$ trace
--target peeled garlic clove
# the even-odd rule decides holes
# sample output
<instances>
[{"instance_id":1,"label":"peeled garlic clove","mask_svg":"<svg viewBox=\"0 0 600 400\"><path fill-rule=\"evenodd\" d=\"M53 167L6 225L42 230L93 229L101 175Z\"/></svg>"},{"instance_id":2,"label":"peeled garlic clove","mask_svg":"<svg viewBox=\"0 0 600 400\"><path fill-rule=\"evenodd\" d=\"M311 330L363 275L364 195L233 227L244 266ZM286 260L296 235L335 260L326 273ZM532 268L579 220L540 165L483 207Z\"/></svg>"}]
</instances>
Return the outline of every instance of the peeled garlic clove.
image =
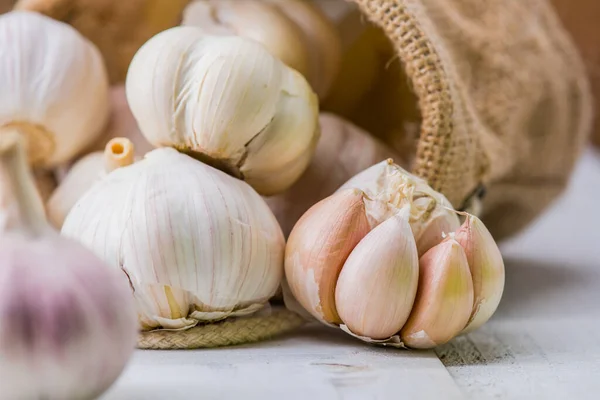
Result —
<instances>
[{"instance_id":1,"label":"peeled garlic clove","mask_svg":"<svg viewBox=\"0 0 600 400\"><path fill-rule=\"evenodd\" d=\"M85 248L73 241L62 238L46 223L43 207L27 165L22 137L15 131L0 129L0 201L7 206L1 210L0 255L0 363L1 399L96 399L117 379L134 349L137 334L134 305L126 276L119 270L113 271Z\"/></svg>"},{"instance_id":2,"label":"peeled garlic clove","mask_svg":"<svg viewBox=\"0 0 600 400\"><path fill-rule=\"evenodd\" d=\"M505 280L505 270L501 253L491 234L480 219L473 215L468 215L462 226L456 231L454 238L464 249L472 275L474 292L474 307L467 326L463 331L466 333L476 329L489 320L499 305L503 292Z\"/></svg>"},{"instance_id":3,"label":"peeled garlic clove","mask_svg":"<svg viewBox=\"0 0 600 400\"><path fill-rule=\"evenodd\" d=\"M133 163L134 150L133 145L128 139L120 138L114 138L107 144L104 152L94 152L84 157L74 164L47 202L46 207L48 218L52 225L58 229L61 228L67 215L79 199L102 177L116 168L128 165Z\"/></svg>"},{"instance_id":4,"label":"peeled garlic clove","mask_svg":"<svg viewBox=\"0 0 600 400\"><path fill-rule=\"evenodd\" d=\"M298 181L285 192L278 195L265 198L267 203L277 218L287 237L294 225L309 208L321 200L333 194L340 186L354 175L386 158L395 157L394 153L371 135L348 121L329 113L320 113L319 120L321 131L321 135L314 155L309 166Z\"/></svg>"},{"instance_id":5,"label":"peeled garlic clove","mask_svg":"<svg viewBox=\"0 0 600 400\"><path fill-rule=\"evenodd\" d=\"M0 63L0 126L15 129L25 138L29 160L32 165L46 168L56 166L69 160L88 146L98 137L107 121L109 109L108 90L108 79L102 58L96 47L84 38L72 27L36 13L15 11L0 16L0 47L3 53Z\"/></svg>"},{"instance_id":6,"label":"peeled garlic clove","mask_svg":"<svg viewBox=\"0 0 600 400\"><path fill-rule=\"evenodd\" d=\"M236 35L254 40L262 45L274 56L278 58L287 65L306 76L309 71L308 50L299 28L279 10L262 1L216 0L196 0L191 2L184 11L182 25L198 27L204 33L208 35Z\"/></svg>"},{"instance_id":7,"label":"peeled garlic clove","mask_svg":"<svg viewBox=\"0 0 600 400\"><path fill-rule=\"evenodd\" d=\"M337 281L335 292L335 305L340 318L352 333L374 339L386 339L399 332L409 317L415 298L418 283L419 263L416 245L408 220L408 209L405 210L383 222L368 233L351 252L344 265Z\"/></svg>"},{"instance_id":8,"label":"peeled garlic clove","mask_svg":"<svg viewBox=\"0 0 600 400\"><path fill-rule=\"evenodd\" d=\"M446 235L455 231L460 227L460 222L456 213L445 208L446 207L437 206L434 210L431 216L422 226L421 230L416 238L418 252L420 257L430 249L443 241Z\"/></svg>"},{"instance_id":9,"label":"peeled garlic clove","mask_svg":"<svg viewBox=\"0 0 600 400\"><path fill-rule=\"evenodd\" d=\"M405 345L414 348L431 348L447 342L459 333L466 325L471 314L474 296L472 279L466 255L460 244L455 239L449 239L432 248L420 258L419 282L415 304L406 325L401 329L401 337Z\"/></svg>"},{"instance_id":10,"label":"peeled garlic clove","mask_svg":"<svg viewBox=\"0 0 600 400\"><path fill-rule=\"evenodd\" d=\"M164 328L175 329L189 328L201 321L208 322L253 312L266 305L278 288L283 274L284 238L275 218L259 195L247 184L171 148L161 148L146 154L144 159L126 167L114 170L91 188L76 204L67 217L62 229L63 235L79 240L112 266L126 271L133 289L142 329Z\"/></svg>"},{"instance_id":11,"label":"peeled garlic clove","mask_svg":"<svg viewBox=\"0 0 600 400\"><path fill-rule=\"evenodd\" d=\"M156 35L139 50L131 64L126 84L127 99L142 133L154 147L169 146L186 152L234 176L254 183L255 189L266 196L280 192L293 184L307 167L319 134L317 98L303 77L267 52L261 45L251 40L238 37L205 36L199 29L190 26L173 28Z\"/></svg>"},{"instance_id":12,"label":"peeled garlic clove","mask_svg":"<svg viewBox=\"0 0 600 400\"><path fill-rule=\"evenodd\" d=\"M294 227L289 237L285 253L285 268L286 278L292 293L301 305L317 319L330 323L341 323L335 304L335 287L340 272L347 258L355 247L371 229L365 215L365 208L362 191L356 190L347 190L335 194L319 202L307 211Z\"/></svg>"},{"instance_id":13,"label":"peeled garlic clove","mask_svg":"<svg viewBox=\"0 0 600 400\"><path fill-rule=\"evenodd\" d=\"M263 0L275 6L300 28L304 42L309 51L308 55L309 65L307 78L318 95L320 99L325 99L337 75L340 68L342 54L341 47L341 38L335 26L325 15L318 6L310 2L302 0Z\"/></svg>"}]
</instances>

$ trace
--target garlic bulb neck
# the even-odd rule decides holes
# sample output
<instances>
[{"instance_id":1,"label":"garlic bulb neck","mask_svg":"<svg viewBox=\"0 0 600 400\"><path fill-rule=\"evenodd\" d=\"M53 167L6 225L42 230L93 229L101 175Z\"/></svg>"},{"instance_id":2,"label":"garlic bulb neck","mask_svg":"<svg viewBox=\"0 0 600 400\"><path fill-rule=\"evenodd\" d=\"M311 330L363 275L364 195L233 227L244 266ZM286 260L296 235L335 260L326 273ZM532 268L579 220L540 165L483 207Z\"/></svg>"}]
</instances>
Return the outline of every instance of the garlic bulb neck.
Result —
<instances>
[{"instance_id":1,"label":"garlic bulb neck","mask_svg":"<svg viewBox=\"0 0 600 400\"><path fill-rule=\"evenodd\" d=\"M130 165L134 162L135 151L133 143L127 138L118 137L111 140L106 144L104 155L105 173L109 173L118 168Z\"/></svg>"},{"instance_id":2,"label":"garlic bulb neck","mask_svg":"<svg viewBox=\"0 0 600 400\"><path fill-rule=\"evenodd\" d=\"M8 203L7 214L3 218L4 229L20 229L35 236L40 235L48 231L49 227L45 217L45 210L28 166L22 137L18 130L3 128L0 131L0 166L2 181L6 183L0 189L2 200Z\"/></svg>"},{"instance_id":3,"label":"garlic bulb neck","mask_svg":"<svg viewBox=\"0 0 600 400\"><path fill-rule=\"evenodd\" d=\"M54 154L56 144L54 140L54 134L48 131L44 126L27 122L23 122L13 121L3 126L3 131L16 131L21 134L25 143L28 162L33 166L42 165Z\"/></svg>"}]
</instances>

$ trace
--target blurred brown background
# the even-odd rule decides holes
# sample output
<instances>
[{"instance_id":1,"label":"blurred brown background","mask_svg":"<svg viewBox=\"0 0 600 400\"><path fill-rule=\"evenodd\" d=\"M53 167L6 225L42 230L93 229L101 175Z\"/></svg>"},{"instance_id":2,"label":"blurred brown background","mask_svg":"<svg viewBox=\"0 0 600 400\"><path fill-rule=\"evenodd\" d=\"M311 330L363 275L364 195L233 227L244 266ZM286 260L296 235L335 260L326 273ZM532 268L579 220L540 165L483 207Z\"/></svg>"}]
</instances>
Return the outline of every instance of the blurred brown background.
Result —
<instances>
[{"instance_id":1,"label":"blurred brown background","mask_svg":"<svg viewBox=\"0 0 600 400\"><path fill-rule=\"evenodd\" d=\"M600 146L600 118L598 118L600 107L600 102L597 100L600 96L600 1L596 0L552 0L560 17L578 46L584 58L591 79L594 96L596 100L596 115L594 129L592 136L596 144Z\"/></svg>"}]
</instances>

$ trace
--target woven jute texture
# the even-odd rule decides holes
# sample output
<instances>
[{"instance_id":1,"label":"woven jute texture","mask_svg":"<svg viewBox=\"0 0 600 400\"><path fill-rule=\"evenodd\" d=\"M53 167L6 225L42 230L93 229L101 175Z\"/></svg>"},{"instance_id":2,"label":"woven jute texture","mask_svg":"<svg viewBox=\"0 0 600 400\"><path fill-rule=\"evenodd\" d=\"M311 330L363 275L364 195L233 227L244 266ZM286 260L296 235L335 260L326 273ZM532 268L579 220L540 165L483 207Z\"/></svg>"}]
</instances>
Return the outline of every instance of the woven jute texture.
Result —
<instances>
[{"instance_id":1,"label":"woven jute texture","mask_svg":"<svg viewBox=\"0 0 600 400\"><path fill-rule=\"evenodd\" d=\"M399 116L403 111L393 106L404 102L386 100L386 104L378 104L376 99L415 96L420 116L420 131L415 141L416 156L413 161L413 171L447 196L456 208L463 207L473 195L487 193L482 202L483 218L497 239L514 233L533 220L564 188L591 126L591 98L584 67L579 54L549 3L545 0L353 0L365 16L386 34L399 61L398 74L404 73L410 85L376 84L368 102L377 106L357 108L353 113L355 121L370 121L364 114L383 113ZM391 144L402 141L396 137L406 131L401 119L387 118L398 125L380 126L386 115L378 115L379 125L361 124ZM382 76L388 75L394 60L390 60ZM413 93L405 93L408 86Z\"/></svg>"},{"instance_id":2,"label":"woven jute texture","mask_svg":"<svg viewBox=\"0 0 600 400\"><path fill-rule=\"evenodd\" d=\"M157 330L139 333L138 341L138 348L145 349L184 349L207 348L250 343L265 340L291 331L304 324L306 320L289 310L281 307L274 309L269 316L252 316L240 318L232 318L216 323L201 325L187 330L177 331Z\"/></svg>"}]
</instances>

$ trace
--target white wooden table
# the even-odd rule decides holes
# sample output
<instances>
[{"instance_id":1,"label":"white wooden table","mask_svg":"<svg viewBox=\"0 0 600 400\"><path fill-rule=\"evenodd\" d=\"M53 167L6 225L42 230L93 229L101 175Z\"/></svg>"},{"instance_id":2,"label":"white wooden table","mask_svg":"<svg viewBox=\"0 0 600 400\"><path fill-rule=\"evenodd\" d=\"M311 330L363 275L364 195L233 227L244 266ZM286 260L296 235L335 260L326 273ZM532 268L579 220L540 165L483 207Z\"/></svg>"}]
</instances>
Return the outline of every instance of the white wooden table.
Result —
<instances>
[{"instance_id":1,"label":"white wooden table","mask_svg":"<svg viewBox=\"0 0 600 400\"><path fill-rule=\"evenodd\" d=\"M484 328L465 337L458 338L434 352L416 352L366 346L341 333L318 326L310 326L292 335L256 345L210 350L184 351L138 351L120 379L102 400L201 399L405 399L599 399L600 391L600 155L590 150L580 162L569 191L547 214L522 235L502 245L507 267L507 278L505 294L497 314Z\"/></svg>"}]
</instances>

